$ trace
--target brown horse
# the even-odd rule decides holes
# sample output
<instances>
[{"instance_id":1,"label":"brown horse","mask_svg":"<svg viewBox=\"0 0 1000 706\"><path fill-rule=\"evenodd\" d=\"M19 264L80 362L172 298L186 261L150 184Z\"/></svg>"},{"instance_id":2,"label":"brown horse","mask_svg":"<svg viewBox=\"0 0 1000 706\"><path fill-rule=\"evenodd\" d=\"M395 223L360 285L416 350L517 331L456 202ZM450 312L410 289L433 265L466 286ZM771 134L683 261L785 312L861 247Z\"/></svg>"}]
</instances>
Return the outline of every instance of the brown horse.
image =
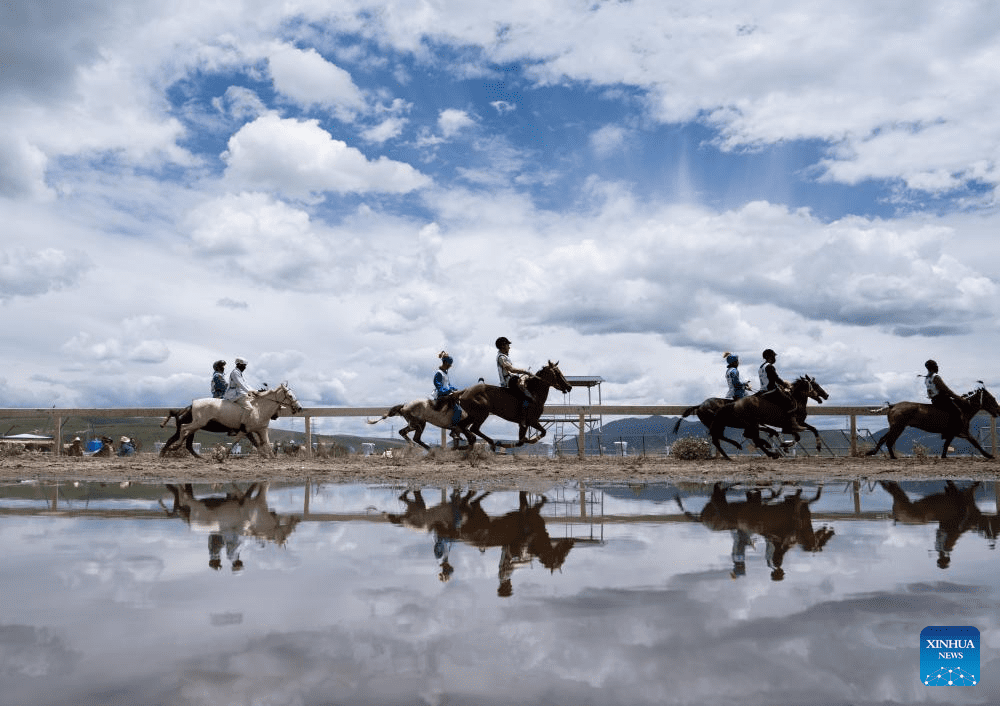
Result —
<instances>
[{"instance_id":1,"label":"brown horse","mask_svg":"<svg viewBox=\"0 0 1000 706\"><path fill-rule=\"evenodd\" d=\"M523 408L523 400L509 389L481 383L462 390L458 396L462 407L468 414L471 421L465 428L487 441L494 450L499 444L481 431L481 426L491 414L519 424L519 437L516 446L537 443L547 432L539 422L550 388L554 387L565 394L571 390L571 386L558 367L558 363L550 361L526 380L525 385L532 399L527 408ZM537 434L529 439L526 432L530 428L537 430Z\"/></svg>"},{"instance_id":2,"label":"brown horse","mask_svg":"<svg viewBox=\"0 0 1000 706\"><path fill-rule=\"evenodd\" d=\"M821 450L818 431L810 425L806 424L806 401L811 395L819 404L830 397L827 392L810 376L803 377L813 385L813 389L810 393L803 386L793 391L793 397L798 405L795 417L796 423L813 432L817 443L817 451ZM693 414L697 415L699 419L706 428L710 429L717 414L722 407L735 401L730 399L713 397L705 400L700 404L689 407L683 411L676 423L673 432L677 434L683 419ZM769 426L764 425L760 428L774 438L781 432ZM720 440L727 442L742 450L742 445L738 442L721 435ZM795 442L788 442L789 446Z\"/></svg>"},{"instance_id":3,"label":"brown horse","mask_svg":"<svg viewBox=\"0 0 1000 706\"><path fill-rule=\"evenodd\" d=\"M895 522L906 524L918 524L939 523L935 543L938 554L937 566L945 570L950 564L950 555L960 536L969 529L975 528L981 530L982 516L974 500L974 494L980 484L978 481L960 491L953 481L948 480L943 493L932 494L916 501L911 501L904 490L894 481L880 481L880 485L893 497L892 515Z\"/></svg>"},{"instance_id":4,"label":"brown horse","mask_svg":"<svg viewBox=\"0 0 1000 706\"><path fill-rule=\"evenodd\" d=\"M805 423L808 398L820 403L829 397L823 388L811 376L805 375L795 380L791 385L790 394L798 406L794 418L762 395L749 396L718 408L709 428L713 443L722 457L731 460L721 447L724 432L727 427L742 428L744 436L771 458L777 458L781 454L771 449L769 444L760 438L759 432L762 427L775 427L786 433L793 435L797 442L800 437L794 424L809 430L815 435L817 452L820 448L820 438L817 428Z\"/></svg>"},{"instance_id":5,"label":"brown horse","mask_svg":"<svg viewBox=\"0 0 1000 706\"><path fill-rule=\"evenodd\" d=\"M902 402L890 404L878 411L887 410L889 429L878 441L875 448L867 452L868 457L875 455L884 444L891 458L895 459L894 444L907 427L914 427L928 432L940 434L943 439L941 458L946 458L948 449L952 440L957 437L968 441L986 458L992 459L993 455L985 451L969 431L969 423L978 412L985 411L993 417L1000 416L1000 409L995 398L984 386L980 387L962 396L959 403L962 413L962 424L960 428L955 426L947 413L929 404Z\"/></svg>"},{"instance_id":6,"label":"brown horse","mask_svg":"<svg viewBox=\"0 0 1000 706\"><path fill-rule=\"evenodd\" d=\"M724 405L732 403L733 399L713 397L708 398L698 405L691 406L684 410L674 426L673 432L676 436L680 428L683 419L695 413L706 429L710 429L717 413ZM721 435L720 440L725 441L738 448L742 449L741 443Z\"/></svg>"}]
</instances>

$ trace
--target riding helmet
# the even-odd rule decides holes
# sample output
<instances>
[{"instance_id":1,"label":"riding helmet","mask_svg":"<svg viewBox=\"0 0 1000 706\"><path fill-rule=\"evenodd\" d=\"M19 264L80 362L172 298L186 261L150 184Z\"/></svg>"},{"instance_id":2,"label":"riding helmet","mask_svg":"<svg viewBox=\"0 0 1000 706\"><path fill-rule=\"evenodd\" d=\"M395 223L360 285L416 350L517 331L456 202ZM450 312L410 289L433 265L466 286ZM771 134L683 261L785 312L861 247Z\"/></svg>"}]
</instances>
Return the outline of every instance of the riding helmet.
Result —
<instances>
[{"instance_id":1,"label":"riding helmet","mask_svg":"<svg viewBox=\"0 0 1000 706\"><path fill-rule=\"evenodd\" d=\"M510 345L511 341L505 337L500 337L496 339L495 344L496 348L499 349L504 345Z\"/></svg>"}]
</instances>

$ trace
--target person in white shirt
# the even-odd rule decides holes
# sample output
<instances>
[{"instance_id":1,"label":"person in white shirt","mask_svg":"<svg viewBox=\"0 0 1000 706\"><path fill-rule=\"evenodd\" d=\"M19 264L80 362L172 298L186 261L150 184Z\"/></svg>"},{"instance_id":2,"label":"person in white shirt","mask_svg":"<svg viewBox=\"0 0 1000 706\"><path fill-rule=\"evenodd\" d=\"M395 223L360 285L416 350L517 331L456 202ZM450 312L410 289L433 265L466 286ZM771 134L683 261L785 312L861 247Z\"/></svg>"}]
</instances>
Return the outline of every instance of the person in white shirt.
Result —
<instances>
[{"instance_id":1,"label":"person in white shirt","mask_svg":"<svg viewBox=\"0 0 1000 706\"><path fill-rule=\"evenodd\" d=\"M249 363L243 358L238 356L235 360L235 367L229 377L228 387L222 399L231 401L239 405L243 410L240 422L244 429L254 411L251 401L254 390L247 384L243 372Z\"/></svg>"}]
</instances>

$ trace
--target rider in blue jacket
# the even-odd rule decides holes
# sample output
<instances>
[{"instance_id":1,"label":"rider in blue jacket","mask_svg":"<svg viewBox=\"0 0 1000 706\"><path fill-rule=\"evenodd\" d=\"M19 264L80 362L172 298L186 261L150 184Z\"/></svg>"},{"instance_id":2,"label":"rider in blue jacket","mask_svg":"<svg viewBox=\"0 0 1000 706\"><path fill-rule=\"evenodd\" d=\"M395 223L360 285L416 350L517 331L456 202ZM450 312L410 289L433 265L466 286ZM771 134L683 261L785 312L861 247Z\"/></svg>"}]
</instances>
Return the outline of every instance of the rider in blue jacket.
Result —
<instances>
[{"instance_id":1,"label":"rider in blue jacket","mask_svg":"<svg viewBox=\"0 0 1000 706\"><path fill-rule=\"evenodd\" d=\"M444 351L441 351L438 356L442 361L440 366L434 377L435 396L435 400L442 403L438 407L439 409L443 406L443 402L459 389L451 385L448 375L448 371L453 363L453 358ZM458 424L462 416L462 409L455 399L452 421L453 426Z\"/></svg>"}]
</instances>

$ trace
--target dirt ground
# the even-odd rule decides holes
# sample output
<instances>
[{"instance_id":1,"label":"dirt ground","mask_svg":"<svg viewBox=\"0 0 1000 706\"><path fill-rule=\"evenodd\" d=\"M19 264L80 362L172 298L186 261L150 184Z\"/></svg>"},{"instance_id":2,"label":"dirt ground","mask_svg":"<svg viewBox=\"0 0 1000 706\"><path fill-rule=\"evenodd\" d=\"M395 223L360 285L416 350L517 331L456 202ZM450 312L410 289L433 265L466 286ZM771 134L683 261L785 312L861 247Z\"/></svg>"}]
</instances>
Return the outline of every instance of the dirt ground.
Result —
<instances>
[{"instance_id":1,"label":"dirt ground","mask_svg":"<svg viewBox=\"0 0 1000 706\"><path fill-rule=\"evenodd\" d=\"M900 480L937 479L996 480L1000 474L1000 462L979 458L959 457L946 459L932 458L785 458L772 461L762 457L739 457L730 462L722 460L687 461L665 457L603 457L580 459L574 457L480 456L465 458L453 450L426 455L410 454L388 458L380 456L321 459L293 458L262 459L257 457L224 459L162 458L144 453L132 458L54 458L46 454L30 453L0 458L0 480L84 480L149 482L304 481L335 483L384 483L440 486L447 485L529 489L568 481L647 482L663 481L704 482L895 479Z\"/></svg>"}]
</instances>

